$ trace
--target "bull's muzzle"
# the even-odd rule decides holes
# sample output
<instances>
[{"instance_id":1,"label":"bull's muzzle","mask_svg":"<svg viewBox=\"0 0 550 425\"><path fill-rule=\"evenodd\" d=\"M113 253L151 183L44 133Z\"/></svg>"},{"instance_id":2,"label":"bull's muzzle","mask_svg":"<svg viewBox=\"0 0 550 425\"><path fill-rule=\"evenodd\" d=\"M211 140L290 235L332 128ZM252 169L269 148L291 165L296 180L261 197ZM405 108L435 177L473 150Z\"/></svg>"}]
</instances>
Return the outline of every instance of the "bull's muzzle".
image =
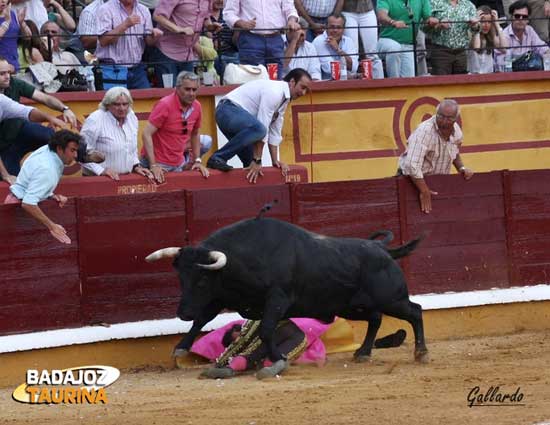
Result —
<instances>
[{"instance_id":1,"label":"bull's muzzle","mask_svg":"<svg viewBox=\"0 0 550 425\"><path fill-rule=\"evenodd\" d=\"M197 266L207 270L217 270L221 269L225 266L227 262L227 258L225 254L223 252L217 251L210 251L209 254L210 259L214 261L214 263L210 264L197 264Z\"/></svg>"}]
</instances>

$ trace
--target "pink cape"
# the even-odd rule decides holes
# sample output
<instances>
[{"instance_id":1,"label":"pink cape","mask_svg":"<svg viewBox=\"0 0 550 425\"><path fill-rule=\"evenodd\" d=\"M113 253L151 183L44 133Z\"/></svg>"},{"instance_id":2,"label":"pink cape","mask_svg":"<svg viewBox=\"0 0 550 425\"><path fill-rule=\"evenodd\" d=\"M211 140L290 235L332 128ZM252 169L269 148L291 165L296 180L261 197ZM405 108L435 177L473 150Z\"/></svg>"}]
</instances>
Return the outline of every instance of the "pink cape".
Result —
<instances>
[{"instance_id":1,"label":"pink cape","mask_svg":"<svg viewBox=\"0 0 550 425\"><path fill-rule=\"evenodd\" d=\"M305 318L291 318L292 322L296 324L306 335L308 344L306 350L296 361L296 363L316 363L322 365L326 359L326 352L324 344L319 337L330 327L331 323L327 324L321 322L315 319ZM229 323L220 328L208 333L195 342L191 348L192 352L208 359L214 361L223 353L224 349L221 341L225 332L235 324L242 324L245 320L238 320Z\"/></svg>"}]
</instances>

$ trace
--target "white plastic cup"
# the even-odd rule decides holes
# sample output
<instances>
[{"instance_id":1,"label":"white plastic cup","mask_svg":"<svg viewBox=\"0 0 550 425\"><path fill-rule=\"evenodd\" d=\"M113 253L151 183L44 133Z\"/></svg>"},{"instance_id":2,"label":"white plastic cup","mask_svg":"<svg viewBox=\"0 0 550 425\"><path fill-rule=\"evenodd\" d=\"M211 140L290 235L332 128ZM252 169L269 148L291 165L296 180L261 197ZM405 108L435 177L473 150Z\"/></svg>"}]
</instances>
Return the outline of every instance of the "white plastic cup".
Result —
<instances>
[{"instance_id":1,"label":"white plastic cup","mask_svg":"<svg viewBox=\"0 0 550 425\"><path fill-rule=\"evenodd\" d=\"M166 88L172 88L173 86L173 74L162 74L163 87Z\"/></svg>"}]
</instances>

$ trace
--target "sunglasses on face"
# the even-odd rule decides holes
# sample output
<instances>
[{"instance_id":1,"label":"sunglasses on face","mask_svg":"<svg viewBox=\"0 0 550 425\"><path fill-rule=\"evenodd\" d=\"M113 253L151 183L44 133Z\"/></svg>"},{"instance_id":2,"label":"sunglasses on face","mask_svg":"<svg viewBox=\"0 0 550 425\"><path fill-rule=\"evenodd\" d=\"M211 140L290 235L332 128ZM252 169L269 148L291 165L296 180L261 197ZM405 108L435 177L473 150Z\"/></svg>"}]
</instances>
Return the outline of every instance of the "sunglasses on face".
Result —
<instances>
[{"instance_id":1,"label":"sunglasses on face","mask_svg":"<svg viewBox=\"0 0 550 425\"><path fill-rule=\"evenodd\" d=\"M525 20L529 18L529 15L519 14L515 14L513 15L514 19L518 20L522 20L526 19Z\"/></svg>"}]
</instances>

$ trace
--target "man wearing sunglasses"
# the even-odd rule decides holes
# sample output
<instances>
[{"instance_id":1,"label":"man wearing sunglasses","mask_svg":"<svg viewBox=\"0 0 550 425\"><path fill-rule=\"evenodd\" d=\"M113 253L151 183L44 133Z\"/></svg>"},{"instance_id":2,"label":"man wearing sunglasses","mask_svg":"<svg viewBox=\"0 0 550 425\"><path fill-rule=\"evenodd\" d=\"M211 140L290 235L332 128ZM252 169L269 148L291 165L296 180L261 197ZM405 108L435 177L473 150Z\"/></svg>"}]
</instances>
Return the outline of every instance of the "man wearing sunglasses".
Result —
<instances>
[{"instance_id":1,"label":"man wearing sunglasses","mask_svg":"<svg viewBox=\"0 0 550 425\"><path fill-rule=\"evenodd\" d=\"M172 94L164 97L156 104L150 114L148 122L142 133L143 148L141 154L141 165L150 169L157 183L165 183L165 172L179 172L190 169L194 171L199 171L206 179L209 175L209 171L202 165L201 156L207 147L202 147L199 132L201 126L202 116L201 105L196 99L200 83L199 77L192 72L181 71L176 78L176 88Z\"/></svg>"},{"instance_id":2,"label":"man wearing sunglasses","mask_svg":"<svg viewBox=\"0 0 550 425\"><path fill-rule=\"evenodd\" d=\"M512 21L503 31L506 37L508 37L511 55L514 58L518 57L530 50L542 55L546 54L549 50L548 46L538 35L534 29L529 23L529 18L531 14L531 8L527 0L517 0L509 6L509 11ZM495 50L495 61L497 65L503 65L506 55L506 50Z\"/></svg>"},{"instance_id":3,"label":"man wearing sunglasses","mask_svg":"<svg viewBox=\"0 0 550 425\"><path fill-rule=\"evenodd\" d=\"M452 99L445 99L437 106L436 115L421 123L408 139L406 151L400 156L399 161L398 175L408 175L418 190L421 210L425 213L430 213L432 208L431 199L438 192L431 191L423 176L437 174L450 174L451 163L466 181L473 177L474 172L465 167L459 153L459 148L462 143L463 135L460 127L457 122L459 118L459 107L456 101Z\"/></svg>"}]
</instances>

